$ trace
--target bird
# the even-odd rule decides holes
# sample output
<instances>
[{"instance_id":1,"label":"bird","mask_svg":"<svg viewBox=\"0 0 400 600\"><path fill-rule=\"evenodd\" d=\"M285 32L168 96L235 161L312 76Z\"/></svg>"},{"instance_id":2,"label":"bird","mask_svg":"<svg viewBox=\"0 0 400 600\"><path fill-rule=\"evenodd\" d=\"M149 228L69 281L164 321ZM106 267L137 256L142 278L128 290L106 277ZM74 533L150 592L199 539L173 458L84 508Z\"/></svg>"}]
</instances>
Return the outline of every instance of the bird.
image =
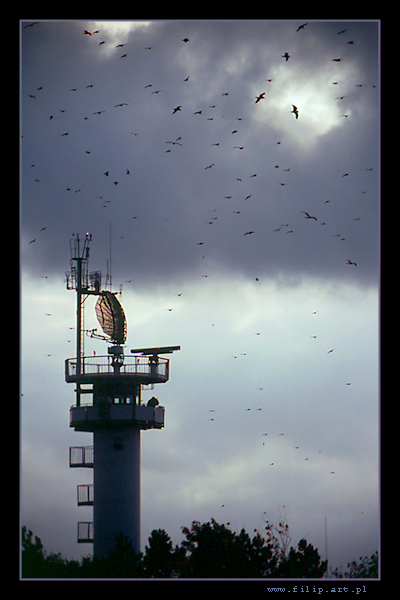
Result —
<instances>
[{"instance_id":1,"label":"bird","mask_svg":"<svg viewBox=\"0 0 400 600\"><path fill-rule=\"evenodd\" d=\"M173 109L173 113L171 114L175 114L176 112L181 110L182 106L180 105Z\"/></svg>"},{"instance_id":2,"label":"bird","mask_svg":"<svg viewBox=\"0 0 400 600\"><path fill-rule=\"evenodd\" d=\"M249 231L245 233L244 232L243 236L254 234L254 231Z\"/></svg>"},{"instance_id":3,"label":"bird","mask_svg":"<svg viewBox=\"0 0 400 600\"><path fill-rule=\"evenodd\" d=\"M343 177L349 176L349 173L346 173L341 176Z\"/></svg>"},{"instance_id":4,"label":"bird","mask_svg":"<svg viewBox=\"0 0 400 600\"><path fill-rule=\"evenodd\" d=\"M331 353L335 350L333 349L334 348L330 349L327 353Z\"/></svg>"},{"instance_id":5,"label":"bird","mask_svg":"<svg viewBox=\"0 0 400 600\"><path fill-rule=\"evenodd\" d=\"M190 41L189 38L186 37L181 40L186 43Z\"/></svg>"},{"instance_id":6,"label":"bird","mask_svg":"<svg viewBox=\"0 0 400 600\"><path fill-rule=\"evenodd\" d=\"M214 163L211 164L205 167L205 171L207 169L211 169L214 165Z\"/></svg>"},{"instance_id":7,"label":"bird","mask_svg":"<svg viewBox=\"0 0 400 600\"><path fill-rule=\"evenodd\" d=\"M83 34L85 34L91 36L92 34L90 31L86 30L84 30Z\"/></svg>"},{"instance_id":8,"label":"bird","mask_svg":"<svg viewBox=\"0 0 400 600\"><path fill-rule=\"evenodd\" d=\"M272 464L271 462L269 466L273 466L274 465L273 461Z\"/></svg>"},{"instance_id":9,"label":"bird","mask_svg":"<svg viewBox=\"0 0 400 600\"><path fill-rule=\"evenodd\" d=\"M118 104L113 107L118 107L127 106L128 104L123 102L123 103Z\"/></svg>"},{"instance_id":10,"label":"bird","mask_svg":"<svg viewBox=\"0 0 400 600\"><path fill-rule=\"evenodd\" d=\"M309 213L305 211L301 211L302 213L306 215L305 218L306 219L313 219L317 221L319 220L314 216L309 215Z\"/></svg>"},{"instance_id":11,"label":"bird","mask_svg":"<svg viewBox=\"0 0 400 600\"><path fill-rule=\"evenodd\" d=\"M357 266L357 263L352 261L349 259L348 259L346 264Z\"/></svg>"},{"instance_id":12,"label":"bird","mask_svg":"<svg viewBox=\"0 0 400 600\"><path fill-rule=\"evenodd\" d=\"M62 134L61 133L61 137L66 136L68 136L68 132L66 132Z\"/></svg>"},{"instance_id":13,"label":"bird","mask_svg":"<svg viewBox=\"0 0 400 600\"><path fill-rule=\"evenodd\" d=\"M308 26L308 23L305 23L301 25L297 28L296 32L297 32L302 29L304 29L307 24Z\"/></svg>"},{"instance_id":14,"label":"bird","mask_svg":"<svg viewBox=\"0 0 400 600\"><path fill-rule=\"evenodd\" d=\"M289 60L290 56L288 53L289 52L285 52L284 56L283 54L282 57L286 59L286 62Z\"/></svg>"},{"instance_id":15,"label":"bird","mask_svg":"<svg viewBox=\"0 0 400 600\"><path fill-rule=\"evenodd\" d=\"M331 63L332 61L335 62L340 62L344 59L340 58L333 58L335 59L331 59Z\"/></svg>"},{"instance_id":16,"label":"bird","mask_svg":"<svg viewBox=\"0 0 400 600\"><path fill-rule=\"evenodd\" d=\"M36 238L35 238L31 240L28 245L34 243L36 240Z\"/></svg>"},{"instance_id":17,"label":"bird","mask_svg":"<svg viewBox=\"0 0 400 600\"><path fill-rule=\"evenodd\" d=\"M265 93L267 92L264 92L262 93L258 96L256 96L256 100L255 103L258 103L260 100L265 99Z\"/></svg>"},{"instance_id":18,"label":"bird","mask_svg":"<svg viewBox=\"0 0 400 600\"><path fill-rule=\"evenodd\" d=\"M294 113L297 120L299 117L299 112L297 106L293 105L292 104L293 110L292 109L291 113Z\"/></svg>"}]
</instances>

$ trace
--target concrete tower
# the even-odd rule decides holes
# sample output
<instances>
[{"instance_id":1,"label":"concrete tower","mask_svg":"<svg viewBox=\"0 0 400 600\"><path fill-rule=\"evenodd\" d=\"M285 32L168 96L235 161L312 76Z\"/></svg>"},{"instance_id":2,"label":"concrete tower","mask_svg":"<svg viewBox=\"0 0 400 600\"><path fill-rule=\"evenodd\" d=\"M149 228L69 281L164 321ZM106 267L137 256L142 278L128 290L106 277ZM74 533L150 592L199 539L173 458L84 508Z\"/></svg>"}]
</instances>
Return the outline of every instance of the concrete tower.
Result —
<instances>
[{"instance_id":1,"label":"concrete tower","mask_svg":"<svg viewBox=\"0 0 400 600\"><path fill-rule=\"evenodd\" d=\"M179 346L133 349L130 356L125 356L123 346L126 339L126 320L124 312L115 294L107 290L101 290L101 272L88 272L89 249L92 236L88 234L81 241L78 234L71 239L71 269L67 274L67 289L75 289L77 294L77 332L76 357L65 360L65 379L76 384L76 404L70 408L70 425L76 431L93 432L93 446L77 447L70 448L70 467L93 467L93 484L78 485L78 505L93 505L93 522L78 522L78 543L94 542L94 557L106 557L115 544L115 536L121 533L131 540L136 551L140 552L140 430L164 428L165 409L154 396L144 405L141 401L141 387L169 381L169 360L158 355L180 350ZM97 334L97 330L85 331L92 337L99 337L111 343L105 356L84 356L82 332L84 302L89 295L97 295L96 314L105 335Z\"/></svg>"}]
</instances>

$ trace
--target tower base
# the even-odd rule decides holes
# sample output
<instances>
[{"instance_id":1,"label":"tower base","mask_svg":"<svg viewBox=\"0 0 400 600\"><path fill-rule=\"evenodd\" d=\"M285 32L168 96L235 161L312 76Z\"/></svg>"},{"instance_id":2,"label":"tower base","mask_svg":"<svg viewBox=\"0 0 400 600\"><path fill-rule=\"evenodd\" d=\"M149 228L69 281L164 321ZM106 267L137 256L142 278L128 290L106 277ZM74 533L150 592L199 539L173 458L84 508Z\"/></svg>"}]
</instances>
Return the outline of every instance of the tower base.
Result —
<instances>
[{"instance_id":1,"label":"tower base","mask_svg":"<svg viewBox=\"0 0 400 600\"><path fill-rule=\"evenodd\" d=\"M130 539L136 552L140 552L140 428L120 429L99 429L94 431L94 556L100 558L106 558L109 552L115 545L115 536L122 533Z\"/></svg>"}]
</instances>

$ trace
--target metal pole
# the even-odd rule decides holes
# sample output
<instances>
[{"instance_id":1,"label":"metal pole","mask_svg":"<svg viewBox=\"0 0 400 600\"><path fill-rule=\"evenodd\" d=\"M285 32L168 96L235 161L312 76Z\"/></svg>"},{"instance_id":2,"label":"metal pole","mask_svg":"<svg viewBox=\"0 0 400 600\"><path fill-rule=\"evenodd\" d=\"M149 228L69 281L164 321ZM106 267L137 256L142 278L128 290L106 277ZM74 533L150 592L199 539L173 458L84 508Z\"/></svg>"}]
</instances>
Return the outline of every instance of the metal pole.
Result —
<instances>
[{"instance_id":1,"label":"metal pole","mask_svg":"<svg viewBox=\"0 0 400 600\"><path fill-rule=\"evenodd\" d=\"M328 569L328 553L327 534L327 517L325 517L325 551L327 567L326 573L329 578Z\"/></svg>"},{"instance_id":2,"label":"metal pole","mask_svg":"<svg viewBox=\"0 0 400 600\"><path fill-rule=\"evenodd\" d=\"M77 294L77 315L76 338L76 370L77 374L81 374L81 336L82 314L81 287L82 283L81 278L82 274L81 267L81 257L77 256L76 260L77 262L77 284L76 288ZM76 391L77 395L77 406L80 406L80 385L78 382ZM79 239L78 242L79 245Z\"/></svg>"}]
</instances>

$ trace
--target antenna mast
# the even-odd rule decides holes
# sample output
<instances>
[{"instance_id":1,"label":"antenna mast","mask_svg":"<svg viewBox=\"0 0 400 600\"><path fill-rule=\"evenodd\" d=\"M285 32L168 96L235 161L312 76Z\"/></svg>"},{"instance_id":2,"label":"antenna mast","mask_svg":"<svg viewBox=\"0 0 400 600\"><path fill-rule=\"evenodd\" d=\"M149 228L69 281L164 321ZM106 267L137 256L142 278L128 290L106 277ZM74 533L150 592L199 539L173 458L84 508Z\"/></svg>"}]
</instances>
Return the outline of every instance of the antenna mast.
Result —
<instances>
[{"instance_id":1,"label":"antenna mast","mask_svg":"<svg viewBox=\"0 0 400 600\"><path fill-rule=\"evenodd\" d=\"M87 232L82 242L78 233L70 239L70 244L71 260L70 258L71 269L66 275L67 289L75 289L77 293L76 324L76 372L79 376L82 372L83 338L82 334L83 328L83 303L88 294L98 294L100 289L101 273L94 274L96 277L89 276L88 265L90 248L89 246L93 235ZM77 382L77 405L80 405L81 386Z\"/></svg>"},{"instance_id":2,"label":"antenna mast","mask_svg":"<svg viewBox=\"0 0 400 600\"><path fill-rule=\"evenodd\" d=\"M111 222L110 220L109 227L109 250L110 260L109 267L110 271L109 273L109 277L110 291L112 288L112 245L111 226Z\"/></svg>"}]
</instances>

